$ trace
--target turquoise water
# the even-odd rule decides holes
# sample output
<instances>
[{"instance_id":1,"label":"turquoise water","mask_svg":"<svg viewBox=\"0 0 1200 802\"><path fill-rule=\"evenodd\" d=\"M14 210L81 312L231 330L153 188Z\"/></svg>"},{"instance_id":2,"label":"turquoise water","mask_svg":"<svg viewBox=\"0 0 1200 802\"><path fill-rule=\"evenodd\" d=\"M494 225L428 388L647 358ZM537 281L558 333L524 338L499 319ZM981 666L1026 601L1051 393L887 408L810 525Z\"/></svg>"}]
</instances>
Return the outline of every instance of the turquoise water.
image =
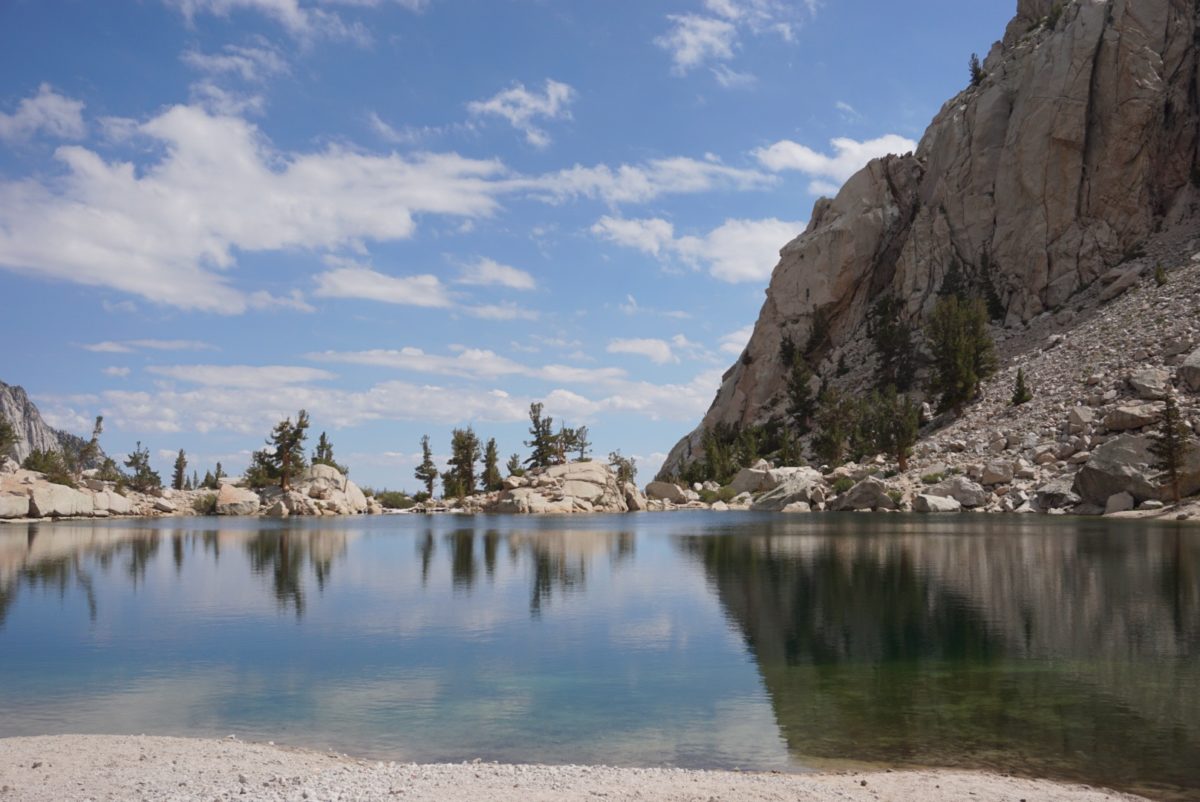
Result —
<instances>
[{"instance_id":1,"label":"turquoise water","mask_svg":"<svg viewBox=\"0 0 1200 802\"><path fill-rule=\"evenodd\" d=\"M783 516L695 513L571 518L404 516L280 522L246 519L75 522L0 527L0 736L78 732L237 736L384 758L435 761L471 759L794 770L842 765L848 759L891 766L926 765L984 768L1079 780L1183 798L1200 793L1200 529L1039 518L860 516Z\"/></svg>"}]
</instances>

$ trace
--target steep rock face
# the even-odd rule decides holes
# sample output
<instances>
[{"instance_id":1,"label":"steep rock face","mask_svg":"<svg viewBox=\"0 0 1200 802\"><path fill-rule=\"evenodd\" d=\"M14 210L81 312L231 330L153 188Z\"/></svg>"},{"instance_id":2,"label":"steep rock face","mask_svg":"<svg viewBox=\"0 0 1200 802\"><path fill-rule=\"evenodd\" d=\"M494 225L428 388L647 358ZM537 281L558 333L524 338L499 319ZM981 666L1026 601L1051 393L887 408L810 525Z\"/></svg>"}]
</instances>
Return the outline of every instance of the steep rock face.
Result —
<instances>
[{"instance_id":1,"label":"steep rock face","mask_svg":"<svg viewBox=\"0 0 1200 802\"><path fill-rule=\"evenodd\" d=\"M24 389L19 386L8 385L0 380L0 416L9 422L16 434L17 440L14 450L14 455L18 462L23 461L33 450L60 451L65 447L77 450L84 442L77 436L57 431L46 424L37 408L29 398Z\"/></svg>"},{"instance_id":2,"label":"steep rock face","mask_svg":"<svg viewBox=\"0 0 1200 802\"><path fill-rule=\"evenodd\" d=\"M1198 9L1194 0L1020 0L1016 16L984 62L985 78L948 102L931 123L915 153L875 160L848 181L835 198L818 200L806 232L783 248L751 340L739 361L729 370L703 424L674 448L663 468L666 475L690 461L704 429L721 422L744 425L764 422L783 413L786 376L777 356L784 337L805 344L818 316L827 322L828 334L816 372L829 377L839 354L865 339L867 314L875 300L889 294L900 300L907 319L918 323L927 314L946 275L955 268L982 288L990 286L1003 305L1005 325L1016 326L1057 307L1134 253L1154 234L1196 222L1200 179L1200 68L1197 61Z\"/></svg>"}]
</instances>

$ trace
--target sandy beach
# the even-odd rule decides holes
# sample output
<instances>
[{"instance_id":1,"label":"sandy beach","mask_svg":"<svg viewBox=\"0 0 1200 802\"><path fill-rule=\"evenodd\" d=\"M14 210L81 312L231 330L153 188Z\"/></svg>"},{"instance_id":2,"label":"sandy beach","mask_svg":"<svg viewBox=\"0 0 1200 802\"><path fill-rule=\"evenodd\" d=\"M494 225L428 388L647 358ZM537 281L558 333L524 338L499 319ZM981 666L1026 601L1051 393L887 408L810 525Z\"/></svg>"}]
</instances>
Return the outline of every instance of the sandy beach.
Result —
<instances>
[{"instance_id":1,"label":"sandy beach","mask_svg":"<svg viewBox=\"0 0 1200 802\"><path fill-rule=\"evenodd\" d=\"M323 800L420 800L431 802L474 800L660 800L667 802L726 800L813 800L972 800L976 802L1089 802L1096 800L1134 800L1140 797L1095 788L984 773L935 770L798 774L754 773L577 766L512 765L489 763L426 765L357 760L346 756L244 742L231 737L222 740L137 736L69 735L0 739L0 801L69 800L198 800Z\"/></svg>"}]
</instances>

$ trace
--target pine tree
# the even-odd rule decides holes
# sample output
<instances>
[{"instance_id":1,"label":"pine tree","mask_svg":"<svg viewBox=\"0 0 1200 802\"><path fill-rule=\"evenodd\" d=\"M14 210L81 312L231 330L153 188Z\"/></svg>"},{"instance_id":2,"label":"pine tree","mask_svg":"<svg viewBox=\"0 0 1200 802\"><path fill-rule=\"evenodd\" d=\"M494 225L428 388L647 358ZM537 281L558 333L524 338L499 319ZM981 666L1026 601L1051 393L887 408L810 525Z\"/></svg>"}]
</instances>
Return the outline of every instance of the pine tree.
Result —
<instances>
[{"instance_id":1,"label":"pine tree","mask_svg":"<svg viewBox=\"0 0 1200 802\"><path fill-rule=\"evenodd\" d=\"M321 432L312 460L313 465L321 464L334 468L344 475L348 475L349 471L347 467L336 462L334 458L333 447L325 432Z\"/></svg>"},{"instance_id":2,"label":"pine tree","mask_svg":"<svg viewBox=\"0 0 1200 802\"><path fill-rule=\"evenodd\" d=\"M1025 376L1023 368L1019 368L1016 378L1012 399L1012 405L1019 406L1032 400L1033 396L1026 383Z\"/></svg>"},{"instance_id":3,"label":"pine tree","mask_svg":"<svg viewBox=\"0 0 1200 802\"><path fill-rule=\"evenodd\" d=\"M778 453L778 458L780 466L797 466L801 464L802 460L800 449L800 445L795 434L789 426L784 425L780 438L780 447Z\"/></svg>"},{"instance_id":4,"label":"pine tree","mask_svg":"<svg viewBox=\"0 0 1200 802\"><path fill-rule=\"evenodd\" d=\"M969 60L970 83L972 87L980 86L986 75L983 69L979 56L976 53L972 53Z\"/></svg>"},{"instance_id":5,"label":"pine tree","mask_svg":"<svg viewBox=\"0 0 1200 802\"><path fill-rule=\"evenodd\" d=\"M214 490L218 489L218 484L216 479L211 471L207 471L200 485L200 486L206 489Z\"/></svg>"},{"instance_id":6,"label":"pine tree","mask_svg":"<svg viewBox=\"0 0 1200 802\"><path fill-rule=\"evenodd\" d=\"M847 442L852 432L855 421L854 405L846 402L835 388L828 388L819 396L814 428L816 435L813 441L813 448L818 457L828 464L835 466L843 464L847 447Z\"/></svg>"},{"instance_id":7,"label":"pine tree","mask_svg":"<svg viewBox=\"0 0 1200 802\"><path fill-rule=\"evenodd\" d=\"M931 389L939 398L939 410L959 409L977 394L980 382L994 373L996 365L993 343L987 331L987 314L983 302L976 298L964 300L954 295L947 295L937 302L927 324L926 332L933 359L934 373L931 379Z\"/></svg>"},{"instance_id":8,"label":"pine tree","mask_svg":"<svg viewBox=\"0 0 1200 802\"><path fill-rule=\"evenodd\" d=\"M1195 447L1190 441L1190 431L1183 421L1174 394L1168 394L1165 400L1165 407L1158 429L1151 437L1150 453L1156 458L1154 467L1161 471L1171 490L1174 503L1179 504L1181 500L1181 476L1191 451Z\"/></svg>"},{"instance_id":9,"label":"pine tree","mask_svg":"<svg viewBox=\"0 0 1200 802\"><path fill-rule=\"evenodd\" d=\"M79 456L80 468L86 468L90 467L95 463L98 458L100 453L99 438L103 431L103 416L96 416L91 439L80 449Z\"/></svg>"},{"instance_id":10,"label":"pine tree","mask_svg":"<svg viewBox=\"0 0 1200 802\"><path fill-rule=\"evenodd\" d=\"M433 459L432 451L428 435L424 435L421 440L422 454L422 461L414 471L415 478L424 484L427 493L432 497L435 483L439 477L439 473Z\"/></svg>"},{"instance_id":11,"label":"pine tree","mask_svg":"<svg viewBox=\"0 0 1200 802\"><path fill-rule=\"evenodd\" d=\"M531 425L529 430L532 440L524 442L526 446L532 449L532 453L525 463L529 468L539 468L548 467L555 464L559 450L556 436L553 431L553 420L550 416L542 417L544 407L541 402L533 402L530 406L529 414Z\"/></svg>"},{"instance_id":12,"label":"pine tree","mask_svg":"<svg viewBox=\"0 0 1200 802\"><path fill-rule=\"evenodd\" d=\"M509 458L506 466L506 470L509 476L523 476L525 471L519 454L513 453Z\"/></svg>"},{"instance_id":13,"label":"pine tree","mask_svg":"<svg viewBox=\"0 0 1200 802\"><path fill-rule=\"evenodd\" d=\"M290 417L281 421L275 426L267 443L269 450L271 463L278 478L281 490L289 490L289 482L305 468L306 462L304 443L309 422L307 412L303 409L298 412L296 422L292 422Z\"/></svg>"},{"instance_id":14,"label":"pine tree","mask_svg":"<svg viewBox=\"0 0 1200 802\"><path fill-rule=\"evenodd\" d=\"M200 488L200 482L198 472L194 469L190 478L189 479L187 489L190 490L195 490Z\"/></svg>"},{"instance_id":15,"label":"pine tree","mask_svg":"<svg viewBox=\"0 0 1200 802\"><path fill-rule=\"evenodd\" d=\"M494 438L490 438L486 445L484 455L484 468L482 479L485 491L494 492L503 489L503 478L500 473L498 462L498 451L496 442Z\"/></svg>"},{"instance_id":16,"label":"pine tree","mask_svg":"<svg viewBox=\"0 0 1200 802\"><path fill-rule=\"evenodd\" d=\"M150 457L148 448L143 448L141 442L138 440L134 452L130 453L124 463L132 472L129 478L129 484L134 490L145 492L153 488L162 487L161 475L151 469L149 462Z\"/></svg>"},{"instance_id":17,"label":"pine tree","mask_svg":"<svg viewBox=\"0 0 1200 802\"><path fill-rule=\"evenodd\" d=\"M16 443L16 433L9 421L4 417L0 415L0 457L10 456Z\"/></svg>"},{"instance_id":18,"label":"pine tree","mask_svg":"<svg viewBox=\"0 0 1200 802\"><path fill-rule=\"evenodd\" d=\"M276 484L280 477L279 470L271 450L267 449L261 449L252 453L250 462L244 474L245 483L250 487L256 489L262 489Z\"/></svg>"},{"instance_id":19,"label":"pine tree","mask_svg":"<svg viewBox=\"0 0 1200 802\"><path fill-rule=\"evenodd\" d=\"M187 461L184 449L180 449L174 464L174 470L172 480L172 488L176 490L183 490L185 486Z\"/></svg>"},{"instance_id":20,"label":"pine tree","mask_svg":"<svg viewBox=\"0 0 1200 802\"><path fill-rule=\"evenodd\" d=\"M890 455L896 459L900 473L908 470L908 460L916 443L920 425L920 411L916 404L906 397L897 393L895 387L887 387L877 400L876 414L877 450Z\"/></svg>"},{"instance_id":21,"label":"pine tree","mask_svg":"<svg viewBox=\"0 0 1200 802\"><path fill-rule=\"evenodd\" d=\"M904 306L893 296L887 295L876 303L868 320L868 330L879 358L876 386L881 389L892 385L902 392L911 387L915 374L915 352L912 327L900 317Z\"/></svg>"},{"instance_id":22,"label":"pine tree","mask_svg":"<svg viewBox=\"0 0 1200 802\"><path fill-rule=\"evenodd\" d=\"M801 434L807 433L810 429L816 405L812 394L811 383L813 375L803 355L793 350L793 356L788 377L788 395L789 403L788 410Z\"/></svg>"},{"instance_id":23,"label":"pine tree","mask_svg":"<svg viewBox=\"0 0 1200 802\"><path fill-rule=\"evenodd\" d=\"M627 483L634 483L637 474L636 461L631 457L624 457L619 450L610 453L609 458L609 463L616 473L618 482Z\"/></svg>"},{"instance_id":24,"label":"pine tree","mask_svg":"<svg viewBox=\"0 0 1200 802\"><path fill-rule=\"evenodd\" d=\"M217 462L215 468L214 477L214 481L218 484L221 479L226 477L226 475L223 471L221 462Z\"/></svg>"},{"instance_id":25,"label":"pine tree","mask_svg":"<svg viewBox=\"0 0 1200 802\"><path fill-rule=\"evenodd\" d=\"M469 426L465 429L454 429L452 433L451 456L448 462L458 497L473 495L477 492L477 481L476 464L480 459L480 443L472 428Z\"/></svg>"},{"instance_id":26,"label":"pine tree","mask_svg":"<svg viewBox=\"0 0 1200 802\"><path fill-rule=\"evenodd\" d=\"M582 461L587 460L592 444L589 438L589 431L587 425L582 425L574 430L574 437L571 450L577 454L578 461Z\"/></svg>"}]
</instances>

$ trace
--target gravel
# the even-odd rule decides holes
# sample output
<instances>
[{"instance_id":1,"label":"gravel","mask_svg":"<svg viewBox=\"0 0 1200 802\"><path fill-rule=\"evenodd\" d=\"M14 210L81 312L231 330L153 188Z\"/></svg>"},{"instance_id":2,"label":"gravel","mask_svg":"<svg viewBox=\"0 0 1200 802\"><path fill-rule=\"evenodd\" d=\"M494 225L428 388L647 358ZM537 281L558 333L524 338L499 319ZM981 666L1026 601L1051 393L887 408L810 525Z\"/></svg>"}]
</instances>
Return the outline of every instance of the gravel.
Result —
<instances>
[{"instance_id":1,"label":"gravel","mask_svg":"<svg viewBox=\"0 0 1200 802\"><path fill-rule=\"evenodd\" d=\"M297 802L372 800L424 800L431 802L470 800L639 800L688 801L765 800L972 800L976 802L1132 800L1141 798L1088 787L983 773L932 770L794 774L723 772L649 768L519 765L474 762L458 764L424 765L356 760L345 756L248 743L230 737L222 740L135 736L68 735L0 739L0 802L24 800L153 800L170 801L261 800Z\"/></svg>"}]
</instances>

